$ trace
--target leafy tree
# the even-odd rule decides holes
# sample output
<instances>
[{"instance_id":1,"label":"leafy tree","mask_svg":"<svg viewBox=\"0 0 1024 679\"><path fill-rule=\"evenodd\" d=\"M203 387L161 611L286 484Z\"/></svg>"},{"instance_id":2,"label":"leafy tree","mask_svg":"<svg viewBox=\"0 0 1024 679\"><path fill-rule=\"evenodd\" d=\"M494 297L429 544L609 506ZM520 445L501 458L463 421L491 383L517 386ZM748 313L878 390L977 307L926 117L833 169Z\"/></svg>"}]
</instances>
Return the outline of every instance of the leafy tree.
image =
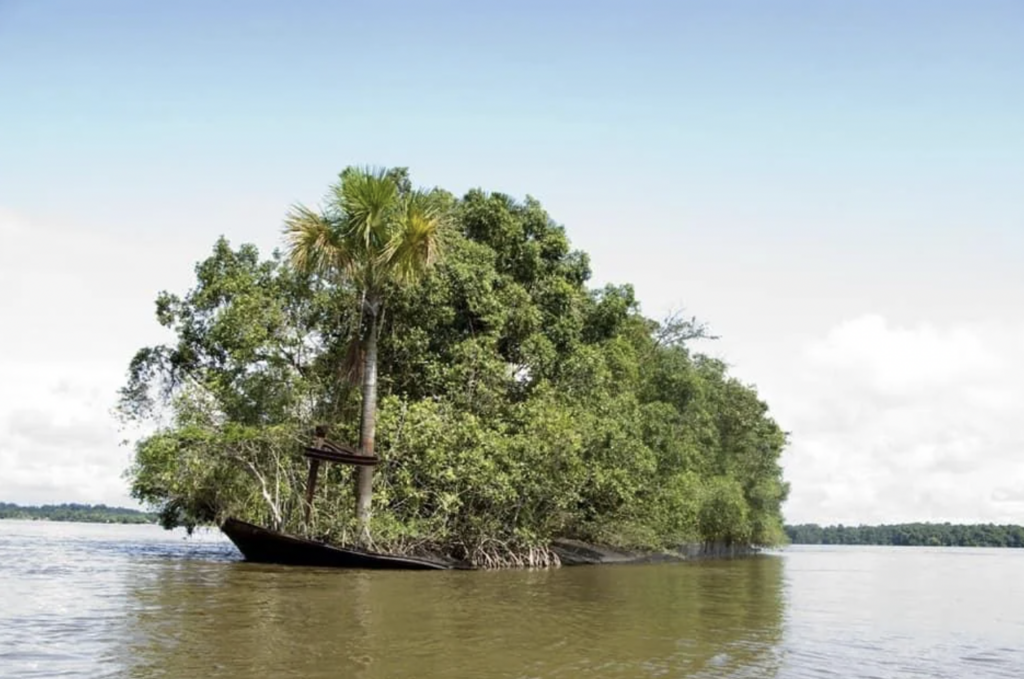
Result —
<instances>
[{"instance_id":1,"label":"leafy tree","mask_svg":"<svg viewBox=\"0 0 1024 679\"><path fill-rule=\"evenodd\" d=\"M360 434L360 453L369 456L374 455L377 394L377 365L379 324L387 291L392 285L418 281L438 258L444 212L437 195L411 189L404 171L367 170L347 168L331 190L325 208L318 212L301 205L294 206L286 218L286 230L291 261L300 272L319 275L333 281L345 277L355 285L366 321L362 338L362 404ZM359 468L356 495L357 516L364 534L368 537L374 467L363 466Z\"/></svg>"}]
</instances>

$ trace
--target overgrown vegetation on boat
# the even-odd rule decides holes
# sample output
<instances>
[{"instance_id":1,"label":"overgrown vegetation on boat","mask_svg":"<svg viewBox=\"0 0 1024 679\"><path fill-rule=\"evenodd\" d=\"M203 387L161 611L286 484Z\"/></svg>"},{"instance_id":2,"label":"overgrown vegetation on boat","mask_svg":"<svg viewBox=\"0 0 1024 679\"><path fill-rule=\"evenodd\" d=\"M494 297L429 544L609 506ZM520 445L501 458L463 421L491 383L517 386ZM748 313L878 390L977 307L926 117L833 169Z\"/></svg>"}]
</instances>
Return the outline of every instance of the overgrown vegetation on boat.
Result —
<instances>
[{"instance_id":1,"label":"overgrown vegetation on boat","mask_svg":"<svg viewBox=\"0 0 1024 679\"><path fill-rule=\"evenodd\" d=\"M626 548L661 549L695 541L774 545L783 538L780 506L787 492L778 459L787 439L753 389L730 376L723 362L691 351L690 342L708 336L703 324L677 316L658 323L644 316L629 284L589 289L590 264L537 202L474 189L460 199L435 189L417 193L437 226L432 261L409 275L375 277L371 300L365 278L342 257L339 266L296 266L294 237L287 252L262 258L254 246L217 241L210 256L196 265L196 285L183 296L162 292L156 302L158 322L176 335L174 343L141 349L131 362L119 409L127 421L157 427L137 443L129 476L134 496L154 507L165 526L209 524L230 515L279 530L401 554L443 554L481 566L543 565L552 561L551 539L572 538ZM302 524L307 463L302 454L315 424L327 423L334 441L366 442L364 403L371 337L379 400L374 412L375 453L381 458L372 486L372 507L361 528L352 494L359 471L333 464L322 474L309 527ZM374 175L392 182L398 199L414 192L404 169L376 172L348 169L318 211L305 216L326 219L323 236L343 247L353 227L343 200L346 184ZM400 239L403 228L389 212L377 235Z\"/></svg>"}]
</instances>

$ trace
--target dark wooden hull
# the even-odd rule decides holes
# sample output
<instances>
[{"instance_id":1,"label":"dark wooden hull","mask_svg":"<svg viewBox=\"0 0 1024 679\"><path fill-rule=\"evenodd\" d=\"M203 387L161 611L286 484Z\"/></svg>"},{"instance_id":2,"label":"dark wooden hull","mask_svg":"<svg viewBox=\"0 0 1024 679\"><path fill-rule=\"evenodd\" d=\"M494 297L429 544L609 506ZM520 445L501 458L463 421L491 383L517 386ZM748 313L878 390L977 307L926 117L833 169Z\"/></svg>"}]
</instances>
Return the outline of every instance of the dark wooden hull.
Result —
<instances>
[{"instance_id":1,"label":"dark wooden hull","mask_svg":"<svg viewBox=\"0 0 1024 679\"><path fill-rule=\"evenodd\" d=\"M253 562L303 566L362 569L415 570L447 570L453 568L452 564L426 559L395 556L333 546L307 539L281 533L235 519L229 518L221 525L221 529L235 545L247 560Z\"/></svg>"}]
</instances>

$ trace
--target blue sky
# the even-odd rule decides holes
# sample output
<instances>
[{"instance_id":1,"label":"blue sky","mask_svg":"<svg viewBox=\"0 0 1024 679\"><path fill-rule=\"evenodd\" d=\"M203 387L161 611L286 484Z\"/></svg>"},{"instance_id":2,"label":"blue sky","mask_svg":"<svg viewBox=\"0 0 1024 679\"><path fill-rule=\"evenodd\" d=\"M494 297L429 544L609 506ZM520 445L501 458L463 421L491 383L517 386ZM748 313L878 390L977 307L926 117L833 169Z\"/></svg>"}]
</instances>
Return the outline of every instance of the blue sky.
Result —
<instances>
[{"instance_id":1,"label":"blue sky","mask_svg":"<svg viewBox=\"0 0 1024 679\"><path fill-rule=\"evenodd\" d=\"M109 427L100 408L134 348L154 338L151 301L157 289L187 287L192 265L221 233L268 247L278 244L281 216L292 201L314 202L343 165L366 163L409 166L416 181L460 192L472 186L538 197L592 258L596 281L633 281L648 313L659 315L681 306L709 321L724 339L707 349L728 357L740 377L757 384L795 440L787 461L797 518L871 518L866 506L934 471L894 467L874 484L847 480L821 460L861 455L866 471L950 422L949 410L966 414L963 423L934 441L933 457L953 448L990 461L975 493L939 506L944 476L924 485L888 515L974 517L1005 516L1024 508L991 498L1024 495L1024 472L1011 459L1021 444L999 409L971 403L937 405L915 392L892 406L891 382L861 384L874 367L924 358L992 373L975 389L1024 403L1024 395L1002 381L1015 374L1024 279L1019 266L1024 250L1024 5L1018 2L733 2L391 3L0 0L0 214L7 215L0 257L0 314L25 332L0 340L9 383L27 366L70 382L57 398L43 385L28 422L45 422L79 385L92 400L68 426ZM0 451L12 469L43 444L16 422L25 408L0 396ZM812 409L838 378L849 403L879 405L873 420ZM67 492L25 472L6 494L31 499ZM96 479L124 465L124 449L105 455L97 432ZM920 432L903 442L890 420L920 416ZM64 244L44 254L28 244L42 233ZM94 484L103 501L124 486L117 480ZM62 326L38 309L66 309ZM988 363L967 360L975 344ZM810 488L829 488L828 498L811 497ZM78 329L72 339L59 330L70 322Z\"/></svg>"}]
</instances>

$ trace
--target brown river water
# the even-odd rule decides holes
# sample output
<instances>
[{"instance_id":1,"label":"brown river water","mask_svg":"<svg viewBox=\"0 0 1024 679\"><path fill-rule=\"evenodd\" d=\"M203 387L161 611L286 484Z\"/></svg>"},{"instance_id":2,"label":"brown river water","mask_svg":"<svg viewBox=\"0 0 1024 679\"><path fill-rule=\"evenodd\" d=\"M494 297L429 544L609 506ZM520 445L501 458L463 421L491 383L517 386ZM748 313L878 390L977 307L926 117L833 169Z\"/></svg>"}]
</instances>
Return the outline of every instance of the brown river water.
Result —
<instances>
[{"instance_id":1,"label":"brown river water","mask_svg":"<svg viewBox=\"0 0 1024 679\"><path fill-rule=\"evenodd\" d=\"M580 567L541 571L387 573L274 567L242 563L236 550L215 532L191 538L155 527L0 521L0 677L254 677L453 678L832 677L1024 677L1024 550L851 547L795 547L751 558L678 564Z\"/></svg>"}]
</instances>

